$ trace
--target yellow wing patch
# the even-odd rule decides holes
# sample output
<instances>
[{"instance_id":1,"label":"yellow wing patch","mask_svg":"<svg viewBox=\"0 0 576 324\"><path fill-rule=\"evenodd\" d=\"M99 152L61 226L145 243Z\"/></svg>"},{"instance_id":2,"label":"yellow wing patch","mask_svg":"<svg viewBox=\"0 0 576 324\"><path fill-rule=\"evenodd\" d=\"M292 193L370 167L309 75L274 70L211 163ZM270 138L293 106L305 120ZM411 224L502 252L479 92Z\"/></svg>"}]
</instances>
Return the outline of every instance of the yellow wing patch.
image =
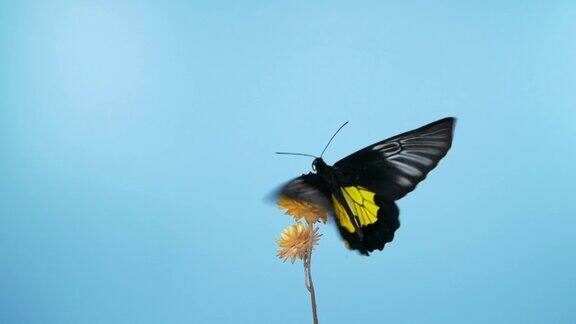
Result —
<instances>
[{"instance_id":1,"label":"yellow wing patch","mask_svg":"<svg viewBox=\"0 0 576 324\"><path fill-rule=\"evenodd\" d=\"M344 197L349 208L357 219L361 227L377 222L377 214L379 207L374 200L375 193L368 190L362 187L351 186L349 187L342 187L341 190ZM355 229L344 207L340 204L335 195L332 195L332 199L335 209L335 213L338 218L340 225L351 233L355 233Z\"/></svg>"}]
</instances>

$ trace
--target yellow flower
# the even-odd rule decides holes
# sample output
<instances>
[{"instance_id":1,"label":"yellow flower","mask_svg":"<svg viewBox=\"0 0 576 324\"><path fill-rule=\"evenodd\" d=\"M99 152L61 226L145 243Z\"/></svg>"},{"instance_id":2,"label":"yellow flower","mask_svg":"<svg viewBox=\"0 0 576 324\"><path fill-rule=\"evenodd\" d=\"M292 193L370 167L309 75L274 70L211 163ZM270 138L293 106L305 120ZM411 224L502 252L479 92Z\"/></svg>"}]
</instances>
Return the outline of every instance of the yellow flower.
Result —
<instances>
[{"instance_id":1,"label":"yellow flower","mask_svg":"<svg viewBox=\"0 0 576 324\"><path fill-rule=\"evenodd\" d=\"M287 227L280 236L277 241L279 248L277 256L285 261L290 258L292 263L297 259L303 259L307 252L312 249L313 246L318 244L320 236L317 232L318 228L312 230L310 226L307 226L301 223L297 223Z\"/></svg>"},{"instance_id":2,"label":"yellow flower","mask_svg":"<svg viewBox=\"0 0 576 324\"><path fill-rule=\"evenodd\" d=\"M293 216L297 221L304 218L308 224L312 224L317 221L321 221L324 223L326 223L328 215L320 206L304 201L295 200L284 196L280 196L278 203L279 207L286 210L286 214Z\"/></svg>"}]
</instances>

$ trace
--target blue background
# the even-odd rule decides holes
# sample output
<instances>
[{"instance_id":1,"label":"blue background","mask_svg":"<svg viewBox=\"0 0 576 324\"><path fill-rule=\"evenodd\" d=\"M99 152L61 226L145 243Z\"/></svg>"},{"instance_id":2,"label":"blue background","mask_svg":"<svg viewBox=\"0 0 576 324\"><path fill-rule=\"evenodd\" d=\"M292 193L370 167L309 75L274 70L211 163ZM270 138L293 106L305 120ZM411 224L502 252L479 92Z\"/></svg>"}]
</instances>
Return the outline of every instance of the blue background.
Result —
<instances>
[{"instance_id":1,"label":"blue background","mask_svg":"<svg viewBox=\"0 0 576 324\"><path fill-rule=\"evenodd\" d=\"M265 204L261 198L281 182L310 170L311 159L273 155L278 149L318 154L332 133L345 120L351 121L325 153L329 164L368 144L446 116L459 117L452 151L414 192L399 202L402 224L393 243L367 258L345 250L333 226L324 226L313 264L321 323L512 323L574 323L576 319L576 219L575 215L576 111L576 4L572 1L368 1L363 3L339 1L171 1L164 3L149 1L1 1L0 12L0 323L299 323L311 321L301 264L283 263L275 257L277 235L292 221L274 206Z\"/></svg>"}]
</instances>

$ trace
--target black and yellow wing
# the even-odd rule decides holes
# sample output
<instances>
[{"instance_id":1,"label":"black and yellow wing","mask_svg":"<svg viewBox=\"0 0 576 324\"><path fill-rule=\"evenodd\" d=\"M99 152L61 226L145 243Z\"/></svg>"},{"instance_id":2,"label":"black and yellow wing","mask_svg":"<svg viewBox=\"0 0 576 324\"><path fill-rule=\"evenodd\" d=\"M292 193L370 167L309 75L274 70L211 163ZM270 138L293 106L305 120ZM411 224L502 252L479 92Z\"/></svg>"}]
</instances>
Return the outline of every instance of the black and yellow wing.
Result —
<instances>
[{"instance_id":1,"label":"black and yellow wing","mask_svg":"<svg viewBox=\"0 0 576 324\"><path fill-rule=\"evenodd\" d=\"M395 231L398 229L400 224L398 219L399 211L396 205L393 201L386 201L374 192L361 186L348 186L339 188L342 194L340 200L335 192L332 195L332 201L334 208L334 214L340 234L347 244L348 248L359 251L362 254L367 255L374 250L382 250L385 244L393 240ZM356 226L352 223L356 221Z\"/></svg>"},{"instance_id":2,"label":"black and yellow wing","mask_svg":"<svg viewBox=\"0 0 576 324\"><path fill-rule=\"evenodd\" d=\"M340 181L338 188L342 195L333 191L331 199L334 206L334 214L339 226L340 233L351 249L355 249L366 255L376 249L381 250L386 243L393 240L395 231L399 228L399 211L394 201L401 198L416 187L446 154L451 146L453 130L455 122L455 118L445 118L422 127L387 139L369 146L335 163L334 170Z\"/></svg>"}]
</instances>

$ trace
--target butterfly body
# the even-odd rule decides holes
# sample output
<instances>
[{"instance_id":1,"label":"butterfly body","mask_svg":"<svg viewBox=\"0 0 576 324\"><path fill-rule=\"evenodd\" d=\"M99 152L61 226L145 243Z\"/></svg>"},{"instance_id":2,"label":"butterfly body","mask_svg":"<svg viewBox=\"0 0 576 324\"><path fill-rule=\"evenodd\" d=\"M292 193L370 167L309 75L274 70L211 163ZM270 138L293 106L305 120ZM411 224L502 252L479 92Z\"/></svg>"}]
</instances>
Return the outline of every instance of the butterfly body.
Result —
<instances>
[{"instance_id":1,"label":"butterfly body","mask_svg":"<svg viewBox=\"0 0 576 324\"><path fill-rule=\"evenodd\" d=\"M284 186L279 193L292 199L305 201L319 206L334 217L341 236L350 248L366 255L375 250L382 250L385 244L393 240L395 231L399 228L399 211L395 202L414 189L438 163L441 158L445 156L451 145L455 118L445 118L411 131L395 136L369 146L350 155L330 166L320 157L314 159L312 166L314 171L296 178Z\"/></svg>"}]
</instances>

